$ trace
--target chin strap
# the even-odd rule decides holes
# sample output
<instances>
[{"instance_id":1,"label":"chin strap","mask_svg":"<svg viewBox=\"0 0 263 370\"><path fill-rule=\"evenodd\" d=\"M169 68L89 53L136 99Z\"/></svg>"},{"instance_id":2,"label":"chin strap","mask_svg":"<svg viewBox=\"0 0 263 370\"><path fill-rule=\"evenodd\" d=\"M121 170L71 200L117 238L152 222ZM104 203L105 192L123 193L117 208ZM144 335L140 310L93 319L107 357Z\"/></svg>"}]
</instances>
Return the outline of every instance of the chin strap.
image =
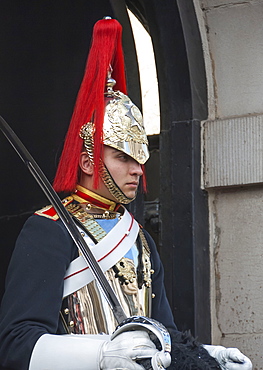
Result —
<instances>
[{"instance_id":1,"label":"chin strap","mask_svg":"<svg viewBox=\"0 0 263 370\"><path fill-rule=\"evenodd\" d=\"M119 203L124 204L128 204L133 201L136 197L136 195L132 198L128 198L121 190L116 183L112 177L109 171L105 165L101 160L100 169L100 176L105 185L111 194L117 201Z\"/></svg>"}]
</instances>

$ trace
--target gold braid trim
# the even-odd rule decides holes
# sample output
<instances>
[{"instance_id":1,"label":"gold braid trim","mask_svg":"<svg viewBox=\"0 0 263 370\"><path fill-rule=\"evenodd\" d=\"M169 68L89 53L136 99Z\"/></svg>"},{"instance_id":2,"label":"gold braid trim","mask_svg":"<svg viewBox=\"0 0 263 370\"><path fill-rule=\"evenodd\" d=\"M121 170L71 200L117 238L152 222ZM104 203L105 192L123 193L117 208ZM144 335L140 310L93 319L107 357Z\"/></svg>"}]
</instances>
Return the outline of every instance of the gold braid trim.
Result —
<instances>
[{"instance_id":1,"label":"gold braid trim","mask_svg":"<svg viewBox=\"0 0 263 370\"><path fill-rule=\"evenodd\" d=\"M142 251L143 271L143 280L146 287L151 287L151 283L152 281L151 276L154 272L151 268L150 253L150 249L148 245L147 241L143 232L141 228L139 231L139 235L141 239L142 245Z\"/></svg>"}]
</instances>

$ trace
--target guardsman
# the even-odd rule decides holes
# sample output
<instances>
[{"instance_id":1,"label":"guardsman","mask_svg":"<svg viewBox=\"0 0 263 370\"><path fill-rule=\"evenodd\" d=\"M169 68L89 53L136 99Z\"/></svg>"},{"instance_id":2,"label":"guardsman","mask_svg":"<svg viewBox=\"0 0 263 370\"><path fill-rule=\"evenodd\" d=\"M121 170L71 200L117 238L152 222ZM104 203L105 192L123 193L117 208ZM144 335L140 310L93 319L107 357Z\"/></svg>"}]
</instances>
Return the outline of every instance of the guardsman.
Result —
<instances>
[{"instance_id":1,"label":"guardsman","mask_svg":"<svg viewBox=\"0 0 263 370\"><path fill-rule=\"evenodd\" d=\"M0 334L0 362L3 368L21 370L130 369L142 369L145 364L140 360L156 358L156 362L151 364L152 368L193 369L225 369L248 370L252 369L250 360L237 349L227 349L223 347L202 345L194 341L190 334L178 332L166 297L163 281L163 268L154 243L148 234L124 207L136 198L140 178L145 188L144 164L149 156L146 136L140 111L127 96L121 40L121 26L115 19L103 19L95 24L92 43L83 80L78 96L54 183L55 191L69 194L62 202L72 216L115 292L127 316L142 316L154 318L168 329L172 338L172 360L164 354L150 333L140 326L138 330L131 326L112 335L117 324L102 291L78 249L52 206L45 207L29 218L19 235L9 268L6 281L6 290L2 304Z\"/></svg>"}]
</instances>

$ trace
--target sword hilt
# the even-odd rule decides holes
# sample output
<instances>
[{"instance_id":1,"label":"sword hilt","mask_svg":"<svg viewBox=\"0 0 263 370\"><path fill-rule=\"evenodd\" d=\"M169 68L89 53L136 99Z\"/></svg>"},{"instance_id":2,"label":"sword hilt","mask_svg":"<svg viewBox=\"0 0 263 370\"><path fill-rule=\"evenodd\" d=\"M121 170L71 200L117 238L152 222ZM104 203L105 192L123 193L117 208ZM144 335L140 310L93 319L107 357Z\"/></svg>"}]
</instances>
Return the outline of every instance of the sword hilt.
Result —
<instances>
[{"instance_id":1,"label":"sword hilt","mask_svg":"<svg viewBox=\"0 0 263 370\"><path fill-rule=\"evenodd\" d=\"M123 332L135 330L145 330L148 332L149 336L152 341L156 346L159 351L149 360L149 359L140 360L140 364L147 370L159 370L164 369L170 365L171 359L170 355L171 349L171 340L170 335L168 331L164 326L164 325L153 319L142 316L131 316L118 325L111 338L114 339L118 335Z\"/></svg>"}]
</instances>

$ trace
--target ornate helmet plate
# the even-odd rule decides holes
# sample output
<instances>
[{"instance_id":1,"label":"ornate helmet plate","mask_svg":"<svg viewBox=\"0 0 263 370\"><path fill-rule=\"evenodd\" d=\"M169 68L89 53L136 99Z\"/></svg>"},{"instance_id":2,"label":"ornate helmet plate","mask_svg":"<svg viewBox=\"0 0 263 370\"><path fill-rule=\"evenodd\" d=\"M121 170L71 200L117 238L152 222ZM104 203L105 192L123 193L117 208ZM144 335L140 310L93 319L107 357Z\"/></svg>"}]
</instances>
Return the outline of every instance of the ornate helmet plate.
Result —
<instances>
[{"instance_id":1,"label":"ornate helmet plate","mask_svg":"<svg viewBox=\"0 0 263 370\"><path fill-rule=\"evenodd\" d=\"M105 110L103 128L103 144L112 147L125 153L137 161L138 163L143 164L148 160L149 156L147 135L144 128L142 114L136 105L132 102L128 96L119 91L110 90L105 95ZM80 135L84 139L86 148L89 147L89 154L91 149L90 146L95 129L93 123L89 122L82 127Z\"/></svg>"}]
</instances>

